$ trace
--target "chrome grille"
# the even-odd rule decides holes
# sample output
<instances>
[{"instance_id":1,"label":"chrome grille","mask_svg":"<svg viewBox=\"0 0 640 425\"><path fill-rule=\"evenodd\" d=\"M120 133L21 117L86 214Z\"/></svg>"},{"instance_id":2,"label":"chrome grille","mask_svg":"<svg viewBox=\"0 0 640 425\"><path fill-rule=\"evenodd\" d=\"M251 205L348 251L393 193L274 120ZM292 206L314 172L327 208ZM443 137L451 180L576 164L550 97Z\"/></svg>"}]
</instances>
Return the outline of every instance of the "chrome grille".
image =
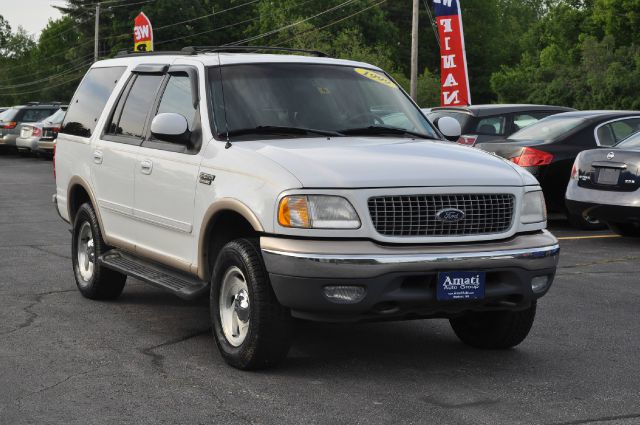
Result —
<instances>
[{"instance_id":1,"label":"chrome grille","mask_svg":"<svg viewBox=\"0 0 640 425\"><path fill-rule=\"evenodd\" d=\"M373 197L369 199L368 204L371 217L374 227L381 235L388 236L414 237L427 236L451 236L493 234L506 232L511 227L515 202L514 196L510 194L456 194L454 195L437 195L389 196ZM457 209L465 212L465 217L458 222L448 222L440 220L436 215L441 211L451 208Z\"/></svg>"}]
</instances>

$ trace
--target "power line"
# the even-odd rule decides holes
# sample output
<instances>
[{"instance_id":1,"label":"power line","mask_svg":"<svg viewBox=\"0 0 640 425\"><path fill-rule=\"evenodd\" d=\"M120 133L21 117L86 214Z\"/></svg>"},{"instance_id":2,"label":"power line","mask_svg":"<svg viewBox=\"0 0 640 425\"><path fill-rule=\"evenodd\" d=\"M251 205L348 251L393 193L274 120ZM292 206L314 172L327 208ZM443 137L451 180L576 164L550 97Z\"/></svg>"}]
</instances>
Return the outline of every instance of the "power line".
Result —
<instances>
[{"instance_id":1,"label":"power line","mask_svg":"<svg viewBox=\"0 0 640 425\"><path fill-rule=\"evenodd\" d=\"M315 28L299 33L292 37L288 39L278 43L278 44L282 44L287 43L303 35L304 35L322 30L342 22L367 11L386 2L388 0L382 0L378 2L358 11L340 19L331 22L323 26Z\"/></svg>"},{"instance_id":2,"label":"power line","mask_svg":"<svg viewBox=\"0 0 640 425\"><path fill-rule=\"evenodd\" d=\"M27 87L45 82L51 80L78 70L93 62L94 61L87 61L83 62L83 63L60 73L48 76L44 78L26 83L16 84L12 85L0 86L0 90L20 88L23 87Z\"/></svg>"},{"instance_id":3,"label":"power line","mask_svg":"<svg viewBox=\"0 0 640 425\"><path fill-rule=\"evenodd\" d=\"M256 3L260 0L251 0L251 1L238 5L222 10L205 15L195 18L183 21L154 28L154 31L159 30L170 27L187 23L203 19L220 14L252 4Z\"/></svg>"},{"instance_id":4,"label":"power line","mask_svg":"<svg viewBox=\"0 0 640 425\"><path fill-rule=\"evenodd\" d=\"M46 69L41 69L41 70L33 72L34 73L20 75L16 77L16 78L12 80L14 82L34 77L35 76L43 74L52 70ZM88 58L93 56L93 54L89 54L72 60L68 63L65 65L71 65L76 67L77 63L73 64L75 62L82 62L87 60Z\"/></svg>"},{"instance_id":5,"label":"power line","mask_svg":"<svg viewBox=\"0 0 640 425\"><path fill-rule=\"evenodd\" d=\"M73 78L54 85L48 85L43 89L33 90L24 92L14 93L0 93L0 96L21 96L26 94L41 93L43 90L58 87L78 80L84 76L84 72L83 74L77 76Z\"/></svg>"},{"instance_id":6,"label":"power line","mask_svg":"<svg viewBox=\"0 0 640 425\"><path fill-rule=\"evenodd\" d=\"M251 37L246 38L238 41L226 44L223 46L238 45L249 42L272 35L301 24L315 18L339 9L344 7L352 3L357 0L348 0L340 4L310 17L300 20L296 22L261 34Z\"/></svg>"}]
</instances>

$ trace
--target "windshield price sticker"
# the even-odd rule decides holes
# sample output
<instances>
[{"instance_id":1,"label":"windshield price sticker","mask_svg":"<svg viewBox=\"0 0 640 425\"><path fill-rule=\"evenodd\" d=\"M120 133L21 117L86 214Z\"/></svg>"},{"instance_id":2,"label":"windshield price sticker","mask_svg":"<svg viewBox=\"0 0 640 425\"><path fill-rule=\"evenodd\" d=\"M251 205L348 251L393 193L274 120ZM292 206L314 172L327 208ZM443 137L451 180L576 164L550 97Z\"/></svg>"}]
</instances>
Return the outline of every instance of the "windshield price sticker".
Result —
<instances>
[{"instance_id":1,"label":"windshield price sticker","mask_svg":"<svg viewBox=\"0 0 640 425\"><path fill-rule=\"evenodd\" d=\"M354 68L355 72L369 79L386 86L392 88L396 89L398 88L396 84L382 74L370 70L359 68Z\"/></svg>"}]
</instances>

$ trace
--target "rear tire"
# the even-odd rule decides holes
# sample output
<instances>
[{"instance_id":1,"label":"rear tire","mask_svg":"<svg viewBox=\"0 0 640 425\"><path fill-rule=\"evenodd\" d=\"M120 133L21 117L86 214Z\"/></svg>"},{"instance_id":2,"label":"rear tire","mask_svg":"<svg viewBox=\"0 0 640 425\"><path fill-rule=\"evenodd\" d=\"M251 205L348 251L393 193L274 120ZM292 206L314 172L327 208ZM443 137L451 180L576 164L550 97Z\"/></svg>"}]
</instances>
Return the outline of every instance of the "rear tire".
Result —
<instances>
[{"instance_id":1,"label":"rear tire","mask_svg":"<svg viewBox=\"0 0 640 425\"><path fill-rule=\"evenodd\" d=\"M567 217L569 222L572 227L584 230L601 230L606 228L605 224L597 220L586 218L579 214L574 214L567 212Z\"/></svg>"},{"instance_id":2,"label":"rear tire","mask_svg":"<svg viewBox=\"0 0 640 425\"><path fill-rule=\"evenodd\" d=\"M266 368L276 365L286 357L291 341L293 329L290 311L279 304L273 291L256 242L245 239L237 239L225 245L222 249L215 264L211 287L210 308L213 333L217 345L224 360L233 367L244 370L254 370Z\"/></svg>"},{"instance_id":3,"label":"rear tire","mask_svg":"<svg viewBox=\"0 0 640 425\"><path fill-rule=\"evenodd\" d=\"M536 311L536 301L528 309L521 311L504 311L469 313L457 318L450 319L450 323L455 333L462 342L473 347L483 349L508 349L519 345L528 335L534 322Z\"/></svg>"},{"instance_id":4,"label":"rear tire","mask_svg":"<svg viewBox=\"0 0 640 425\"><path fill-rule=\"evenodd\" d=\"M126 282L127 276L103 266L97 261L99 257L110 249L103 240L96 215L91 205L87 203L81 205L75 217L72 235L72 259L74 275L78 289L84 297L95 300L111 300L117 298L122 292Z\"/></svg>"},{"instance_id":5,"label":"rear tire","mask_svg":"<svg viewBox=\"0 0 640 425\"><path fill-rule=\"evenodd\" d=\"M640 238L640 225L632 223L607 223L611 231L621 236L625 237Z\"/></svg>"}]
</instances>

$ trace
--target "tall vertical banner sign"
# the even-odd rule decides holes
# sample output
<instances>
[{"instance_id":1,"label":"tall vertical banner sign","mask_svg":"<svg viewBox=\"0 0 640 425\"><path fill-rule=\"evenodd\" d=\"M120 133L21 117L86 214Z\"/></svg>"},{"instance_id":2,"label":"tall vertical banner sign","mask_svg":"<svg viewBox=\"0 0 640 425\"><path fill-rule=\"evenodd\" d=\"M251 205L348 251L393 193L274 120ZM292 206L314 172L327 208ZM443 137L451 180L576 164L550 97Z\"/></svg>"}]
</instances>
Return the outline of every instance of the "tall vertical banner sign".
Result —
<instances>
[{"instance_id":1,"label":"tall vertical banner sign","mask_svg":"<svg viewBox=\"0 0 640 425\"><path fill-rule=\"evenodd\" d=\"M139 52L146 52L153 51L153 31L151 23L147 16L142 12L134 19L134 51Z\"/></svg>"},{"instance_id":2,"label":"tall vertical banner sign","mask_svg":"<svg viewBox=\"0 0 640 425\"><path fill-rule=\"evenodd\" d=\"M460 0L433 0L435 15L440 39L441 61L441 106L465 106L471 104L471 97L468 74Z\"/></svg>"}]
</instances>

